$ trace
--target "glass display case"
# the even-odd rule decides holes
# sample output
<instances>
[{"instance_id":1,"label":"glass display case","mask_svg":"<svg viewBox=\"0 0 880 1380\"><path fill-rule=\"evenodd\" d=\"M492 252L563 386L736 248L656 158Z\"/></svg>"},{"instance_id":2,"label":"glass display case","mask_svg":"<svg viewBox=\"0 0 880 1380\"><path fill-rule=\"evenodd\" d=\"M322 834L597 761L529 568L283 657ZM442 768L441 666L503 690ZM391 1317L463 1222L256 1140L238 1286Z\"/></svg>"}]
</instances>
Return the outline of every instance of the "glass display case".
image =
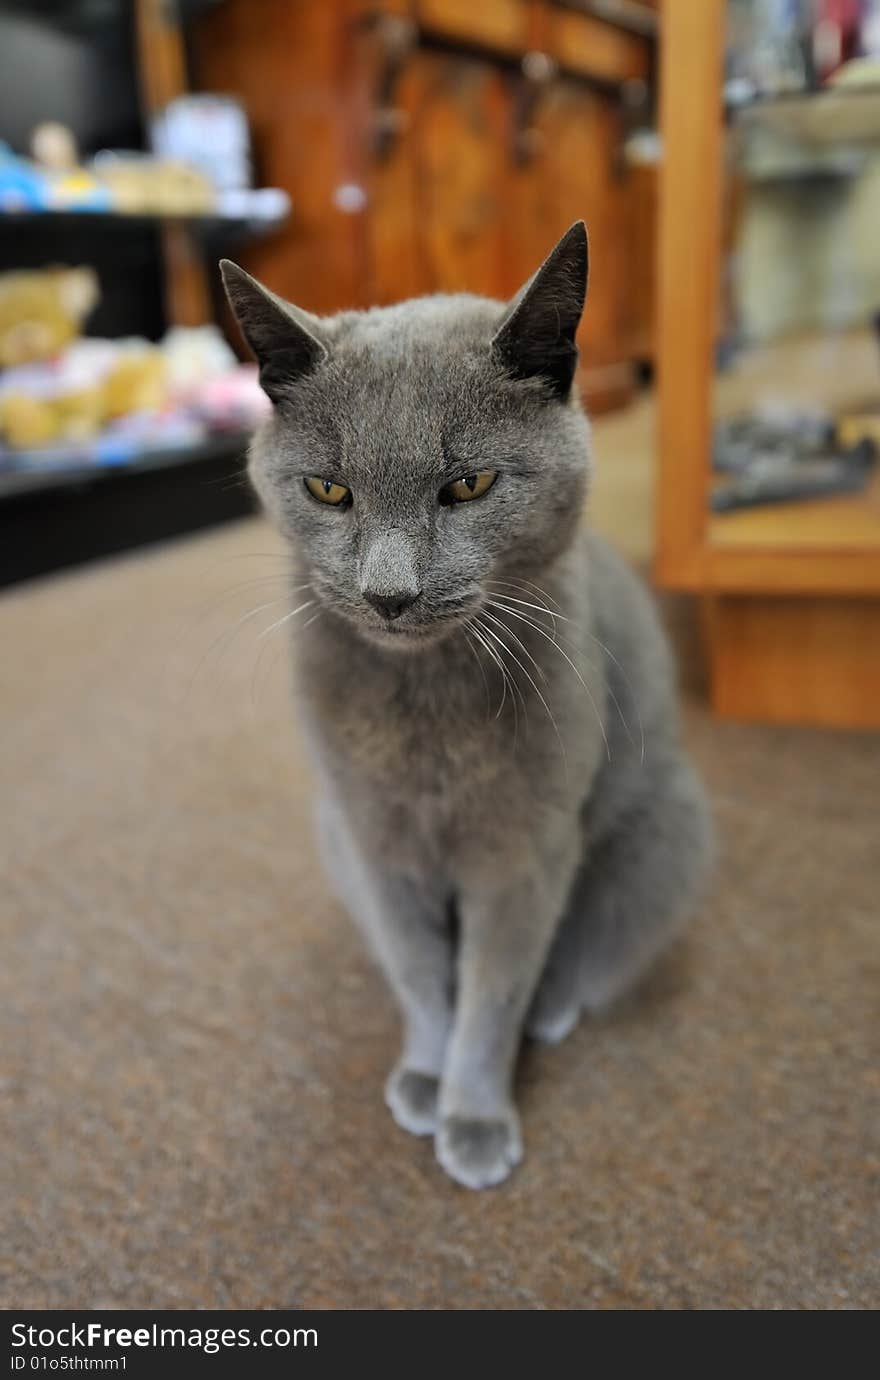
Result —
<instances>
[{"instance_id":1,"label":"glass display case","mask_svg":"<svg viewBox=\"0 0 880 1380\"><path fill-rule=\"evenodd\" d=\"M664 8L663 111L665 150L661 204L660 372L661 432L657 573L661 583L703 595L713 697L717 710L737 716L854 725L880 724L880 235L880 7L875 0L704 0L669 0Z\"/></svg>"}]
</instances>

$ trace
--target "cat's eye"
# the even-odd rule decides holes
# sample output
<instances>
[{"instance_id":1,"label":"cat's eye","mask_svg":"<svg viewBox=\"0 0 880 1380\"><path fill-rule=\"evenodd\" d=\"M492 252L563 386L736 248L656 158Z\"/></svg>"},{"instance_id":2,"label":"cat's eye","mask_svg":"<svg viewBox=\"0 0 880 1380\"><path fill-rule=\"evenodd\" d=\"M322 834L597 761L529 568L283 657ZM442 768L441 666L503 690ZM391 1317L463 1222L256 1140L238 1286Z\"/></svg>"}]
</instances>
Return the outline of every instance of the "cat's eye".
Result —
<instances>
[{"instance_id":1,"label":"cat's eye","mask_svg":"<svg viewBox=\"0 0 880 1380\"><path fill-rule=\"evenodd\" d=\"M320 502L332 506L340 506L350 500L350 490L342 485L318 476L304 476L304 484L309 493Z\"/></svg>"},{"instance_id":2,"label":"cat's eye","mask_svg":"<svg viewBox=\"0 0 880 1380\"><path fill-rule=\"evenodd\" d=\"M497 471L487 471L470 474L447 485L440 491L440 501L445 505L467 502L482 496L491 488L497 477Z\"/></svg>"}]
</instances>

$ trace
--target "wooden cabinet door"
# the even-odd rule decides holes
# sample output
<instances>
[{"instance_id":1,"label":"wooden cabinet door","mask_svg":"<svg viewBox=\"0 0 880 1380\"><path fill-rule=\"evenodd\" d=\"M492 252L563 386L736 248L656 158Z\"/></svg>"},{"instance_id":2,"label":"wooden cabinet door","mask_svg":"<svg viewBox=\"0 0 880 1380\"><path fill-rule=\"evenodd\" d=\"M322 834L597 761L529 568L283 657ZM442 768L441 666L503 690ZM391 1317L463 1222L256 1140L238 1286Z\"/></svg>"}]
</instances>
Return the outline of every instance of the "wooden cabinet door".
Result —
<instances>
[{"instance_id":1,"label":"wooden cabinet door","mask_svg":"<svg viewBox=\"0 0 880 1380\"><path fill-rule=\"evenodd\" d=\"M521 78L511 66L463 53L417 48L407 62L396 91L399 133L384 156L375 158L368 174L369 298L383 304L414 293L464 290L506 299L532 274L561 234L578 217L587 220L591 247L591 279L589 301L580 337L587 394L592 402L617 401L631 388L634 320L630 255L632 198L626 173L620 169L618 114L614 101L577 80L559 77L549 83L530 112ZM528 157L518 156L523 117L529 122Z\"/></svg>"},{"instance_id":2,"label":"wooden cabinet door","mask_svg":"<svg viewBox=\"0 0 880 1380\"><path fill-rule=\"evenodd\" d=\"M621 400L632 376L634 277L629 260L632 202L621 166L616 98L570 75L552 77L538 93L527 86L514 55L431 42L400 14L391 18L404 32L366 21L359 0L330 5L308 0L232 0L204 18L197 47L204 84L238 93L248 108L262 178L288 189L294 202L291 221L280 233L247 248L244 263L282 294L319 313L392 301L434 291L469 291L506 300L529 277L573 219L585 217L591 238L591 291L581 336L586 390L591 404ZM518 22L527 9L522 0L512 0L492 15Z\"/></svg>"},{"instance_id":3,"label":"wooden cabinet door","mask_svg":"<svg viewBox=\"0 0 880 1380\"><path fill-rule=\"evenodd\" d=\"M593 399L627 390L631 383L631 307L629 246L629 196L627 175L620 162L619 110L611 99L579 82L560 77L549 85L536 110L533 124L535 155L517 176L519 205L517 243L524 270L540 259L560 233L574 220L582 217L587 224L590 248L590 278L587 305L579 334L582 359L582 382Z\"/></svg>"},{"instance_id":4,"label":"wooden cabinet door","mask_svg":"<svg viewBox=\"0 0 880 1380\"><path fill-rule=\"evenodd\" d=\"M492 296L505 295L509 281L500 258L506 202L506 171L502 151L506 135L509 108L501 69L477 57L419 48L410 58L399 84L394 103L401 119L401 131L384 157L376 155L369 176L370 289L373 300L384 304L415 293L467 290Z\"/></svg>"}]
</instances>

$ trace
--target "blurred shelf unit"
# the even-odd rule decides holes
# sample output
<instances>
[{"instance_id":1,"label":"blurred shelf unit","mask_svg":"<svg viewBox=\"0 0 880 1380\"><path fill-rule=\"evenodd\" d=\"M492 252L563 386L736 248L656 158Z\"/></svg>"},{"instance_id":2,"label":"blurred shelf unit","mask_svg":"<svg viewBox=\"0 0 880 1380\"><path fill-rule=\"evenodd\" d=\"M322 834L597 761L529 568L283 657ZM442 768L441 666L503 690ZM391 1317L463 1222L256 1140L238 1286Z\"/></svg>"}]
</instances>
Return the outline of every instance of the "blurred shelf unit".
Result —
<instances>
[{"instance_id":1,"label":"blurred shelf unit","mask_svg":"<svg viewBox=\"0 0 880 1380\"><path fill-rule=\"evenodd\" d=\"M128 404L132 412L99 411L103 382L67 369L69 349L121 342L157 352L174 333L166 328L212 326L222 308L215 264L220 253L274 233L287 220L289 201L275 189L223 188L215 208L177 214L171 202L165 210L152 192L130 210L77 203L77 177L58 195L73 198L58 205L43 201L37 177L16 181L13 168L0 215L0 267L28 271L58 264L85 265L100 283L101 297L88 321L99 340L74 341L48 358L23 362L7 395L41 404L53 374L76 398L76 389L94 394L87 421L55 429L59 439L39 449L8 428L0 452L0 585L249 514L256 508L243 474L250 431L242 429L249 413L231 402L227 411L216 389L211 406L189 377L159 398ZM183 24L208 7L208 0L67 0L21 0L0 21L17 26L5 59L37 42L46 44L26 101L4 110L18 121L17 147L25 147L28 129L55 110L69 113L73 135L81 135L73 116L86 107L93 146L96 127L128 130L124 156L141 157L152 118L189 90ZM211 380L221 387L223 370L243 380L226 345L229 364L217 364ZM92 79L106 69L107 93ZM40 423L36 435L53 436L52 427ZM7 168L19 157L3 146ZM123 107L104 110L111 96ZM63 436L82 434L83 441L65 442Z\"/></svg>"},{"instance_id":2,"label":"blurred shelf unit","mask_svg":"<svg viewBox=\"0 0 880 1380\"><path fill-rule=\"evenodd\" d=\"M880 85L830 87L808 92L789 92L773 96L761 97L730 107L728 114L730 140L743 173L750 181L774 181L856 176L862 171L880 143Z\"/></svg>"},{"instance_id":3,"label":"blurred shelf unit","mask_svg":"<svg viewBox=\"0 0 880 1380\"><path fill-rule=\"evenodd\" d=\"M231 432L217 434L192 445L144 452L122 465L75 465L12 470L0 474L0 582L2 586L246 516L256 509L243 475L248 435Z\"/></svg>"},{"instance_id":4,"label":"blurred shelf unit","mask_svg":"<svg viewBox=\"0 0 880 1380\"><path fill-rule=\"evenodd\" d=\"M745 130L760 129L781 138L815 147L875 143L880 139L880 83L876 86L827 87L817 91L787 93L770 97L759 97L736 108L737 119Z\"/></svg>"},{"instance_id":5,"label":"blurred shelf unit","mask_svg":"<svg viewBox=\"0 0 880 1380\"><path fill-rule=\"evenodd\" d=\"M199 86L237 96L251 116L255 151L264 179L286 190L298 210L289 228L246 251L244 265L284 296L320 313L387 303L430 292L466 290L505 299L529 277L567 224L586 216L594 270L581 338L583 388L594 412L619 405L633 395L641 365L653 359L655 168L631 165L626 153L629 134L651 124L656 22L655 6L631 0L564 3L560 0L404 0L267 0L256 23L251 0L227 0L201 15L191 28L194 74Z\"/></svg>"},{"instance_id":6,"label":"blurred shelf unit","mask_svg":"<svg viewBox=\"0 0 880 1380\"><path fill-rule=\"evenodd\" d=\"M168 225L181 227L208 245L215 240L227 247L231 242L272 233L285 223L288 214L274 218L238 216L215 214L174 214L166 212L133 212L53 209L47 210L0 211L0 232L18 233L31 228L49 226L61 233L66 230L82 228L108 234L123 233Z\"/></svg>"},{"instance_id":7,"label":"blurred shelf unit","mask_svg":"<svg viewBox=\"0 0 880 1380\"><path fill-rule=\"evenodd\" d=\"M665 0L661 85L664 161L660 197L658 351L660 415L656 577L660 585L701 596L714 708L727 717L848 727L880 727L880 484L876 475L860 494L712 515L708 504L714 418L741 407L756 379L773 380L785 397L837 407L856 403L868 377L874 407L880 397L880 359L869 331L823 339L819 350L809 338L761 345L743 369L715 379L714 364L725 278L722 183L727 166L721 102L726 0ZM756 103L744 116L800 138L806 132L824 139L826 112L845 110L858 117L845 125L848 138L868 129L864 101L872 102L870 120L878 128L878 94L831 92Z\"/></svg>"},{"instance_id":8,"label":"blurred shelf unit","mask_svg":"<svg viewBox=\"0 0 880 1380\"><path fill-rule=\"evenodd\" d=\"M249 431L216 432L182 444L143 448L116 460L97 461L90 459L83 447L56 448L52 450L28 452L15 463L0 469L0 500L28 497L53 489L84 489L108 480L165 469L174 466L196 464L215 460L240 459L245 455L250 437Z\"/></svg>"}]
</instances>

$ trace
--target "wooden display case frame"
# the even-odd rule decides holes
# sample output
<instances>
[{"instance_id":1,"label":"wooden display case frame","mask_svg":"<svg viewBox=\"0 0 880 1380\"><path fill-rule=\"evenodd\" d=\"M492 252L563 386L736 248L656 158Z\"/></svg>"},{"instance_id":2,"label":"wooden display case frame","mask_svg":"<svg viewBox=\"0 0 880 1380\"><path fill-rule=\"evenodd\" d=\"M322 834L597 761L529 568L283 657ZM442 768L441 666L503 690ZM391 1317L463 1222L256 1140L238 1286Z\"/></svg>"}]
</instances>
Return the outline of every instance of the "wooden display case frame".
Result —
<instances>
[{"instance_id":1,"label":"wooden display case frame","mask_svg":"<svg viewBox=\"0 0 880 1380\"><path fill-rule=\"evenodd\" d=\"M726 0L665 0L662 7L661 105L664 157L660 194L658 351L659 405L659 457L655 573L658 585L701 595L713 707L721 715L738 718L852 727L880 727L880 506L877 512L876 537L853 500L834 500L834 535L820 542L799 536L798 504L776 510L785 539L772 544L759 528L752 543L742 528L737 543L721 541L708 507L715 347L722 264L722 173L724 150L722 83Z\"/></svg>"}]
</instances>

